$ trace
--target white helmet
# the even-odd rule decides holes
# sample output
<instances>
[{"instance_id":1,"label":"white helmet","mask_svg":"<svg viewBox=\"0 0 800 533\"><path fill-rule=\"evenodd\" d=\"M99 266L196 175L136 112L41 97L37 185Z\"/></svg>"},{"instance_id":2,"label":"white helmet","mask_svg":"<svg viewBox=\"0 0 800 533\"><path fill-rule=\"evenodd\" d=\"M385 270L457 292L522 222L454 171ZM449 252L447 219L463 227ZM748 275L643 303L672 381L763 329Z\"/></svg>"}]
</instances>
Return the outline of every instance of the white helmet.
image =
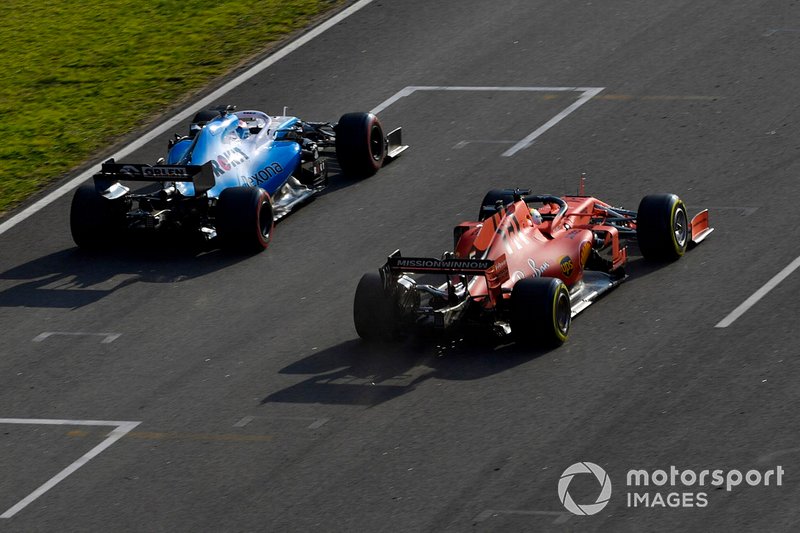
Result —
<instances>
[{"instance_id":1,"label":"white helmet","mask_svg":"<svg viewBox=\"0 0 800 533\"><path fill-rule=\"evenodd\" d=\"M531 207L530 211L534 225L538 225L542 223L543 222L543 218L542 216L537 209Z\"/></svg>"}]
</instances>

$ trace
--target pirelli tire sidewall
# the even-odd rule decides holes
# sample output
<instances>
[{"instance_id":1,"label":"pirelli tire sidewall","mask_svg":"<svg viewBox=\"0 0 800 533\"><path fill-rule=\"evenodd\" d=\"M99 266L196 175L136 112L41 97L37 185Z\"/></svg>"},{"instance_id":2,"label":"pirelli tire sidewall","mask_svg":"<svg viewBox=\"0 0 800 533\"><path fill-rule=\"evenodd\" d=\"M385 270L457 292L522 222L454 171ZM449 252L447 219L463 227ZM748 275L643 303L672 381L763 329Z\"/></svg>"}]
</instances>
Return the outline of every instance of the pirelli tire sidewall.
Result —
<instances>
[{"instance_id":1,"label":"pirelli tire sidewall","mask_svg":"<svg viewBox=\"0 0 800 533\"><path fill-rule=\"evenodd\" d=\"M95 250L108 247L118 243L125 226L125 218L130 202L126 197L110 200L97 193L94 183L80 185L73 195L70 211L70 229L73 240L79 248L90 250Z\"/></svg>"},{"instance_id":2,"label":"pirelli tire sidewall","mask_svg":"<svg viewBox=\"0 0 800 533\"><path fill-rule=\"evenodd\" d=\"M335 128L336 137L335 144L337 160L342 171L345 175L358 178L366 178L374 175L382 166L386 156L386 142L384 132L379 120L374 114L362 112L348 113L341 117Z\"/></svg>"},{"instance_id":3,"label":"pirelli tire sidewall","mask_svg":"<svg viewBox=\"0 0 800 533\"><path fill-rule=\"evenodd\" d=\"M361 277L355 293L353 311L354 326L359 336L367 342L390 342L400 339L399 317L397 308L391 294L385 290L384 283L379 273L366 273Z\"/></svg>"},{"instance_id":4,"label":"pirelli tire sidewall","mask_svg":"<svg viewBox=\"0 0 800 533\"><path fill-rule=\"evenodd\" d=\"M243 253L257 253L266 249L270 244L274 228L274 215L271 200L268 193L259 187L231 187L222 191L217 201L215 221L216 230L222 244L226 248Z\"/></svg>"},{"instance_id":5,"label":"pirelli tire sidewall","mask_svg":"<svg viewBox=\"0 0 800 533\"><path fill-rule=\"evenodd\" d=\"M571 321L571 307L568 288L559 278L537 278L520 279L513 287L510 300L510 320L513 337L519 345L529 348L548 348L561 346L568 338Z\"/></svg>"},{"instance_id":6,"label":"pirelli tire sidewall","mask_svg":"<svg viewBox=\"0 0 800 533\"><path fill-rule=\"evenodd\" d=\"M686 251L691 232L686 208L683 201L676 194L656 194L646 196L641 200L637 213L637 238L640 251L645 258L652 261L674 261L683 256Z\"/></svg>"}]
</instances>

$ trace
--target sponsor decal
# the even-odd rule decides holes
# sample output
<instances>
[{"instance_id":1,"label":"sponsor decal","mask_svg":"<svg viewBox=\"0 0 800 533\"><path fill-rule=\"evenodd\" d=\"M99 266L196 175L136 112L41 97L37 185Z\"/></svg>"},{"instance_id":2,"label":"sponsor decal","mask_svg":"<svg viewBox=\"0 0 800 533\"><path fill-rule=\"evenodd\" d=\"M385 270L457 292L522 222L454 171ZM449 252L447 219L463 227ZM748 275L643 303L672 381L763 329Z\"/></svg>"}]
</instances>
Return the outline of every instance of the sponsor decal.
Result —
<instances>
[{"instance_id":1,"label":"sponsor decal","mask_svg":"<svg viewBox=\"0 0 800 533\"><path fill-rule=\"evenodd\" d=\"M420 268L443 269L485 270L493 265L493 261L489 260L442 260L419 258L400 258L395 261L396 267Z\"/></svg>"},{"instance_id":2,"label":"sponsor decal","mask_svg":"<svg viewBox=\"0 0 800 533\"><path fill-rule=\"evenodd\" d=\"M534 277L541 277L546 270L550 267L550 264L546 261L542 263L542 265L537 267L536 262L531 258L528 259L528 264L532 271Z\"/></svg>"},{"instance_id":3,"label":"sponsor decal","mask_svg":"<svg viewBox=\"0 0 800 533\"><path fill-rule=\"evenodd\" d=\"M189 175L185 167L167 166L160 166L150 167L146 166L142 168L143 177L154 178L184 177L188 177Z\"/></svg>"},{"instance_id":4,"label":"sponsor decal","mask_svg":"<svg viewBox=\"0 0 800 533\"><path fill-rule=\"evenodd\" d=\"M497 288L509 279L509 273L506 255L504 254L495 260L494 265L490 268L486 270L486 276L487 282L490 288ZM514 277L518 274L523 274L520 272L514 272Z\"/></svg>"},{"instance_id":5,"label":"sponsor decal","mask_svg":"<svg viewBox=\"0 0 800 533\"><path fill-rule=\"evenodd\" d=\"M582 267L586 265L590 256L592 248L592 245L590 241L585 241L581 244L580 251L580 262Z\"/></svg>"},{"instance_id":6,"label":"sponsor decal","mask_svg":"<svg viewBox=\"0 0 800 533\"><path fill-rule=\"evenodd\" d=\"M260 185L264 183L281 172L283 171L283 167L278 163L276 162L260 170L248 178L249 182L253 185Z\"/></svg>"},{"instance_id":7,"label":"sponsor decal","mask_svg":"<svg viewBox=\"0 0 800 533\"><path fill-rule=\"evenodd\" d=\"M565 277L571 276L573 272L574 266L572 259L568 256L563 256L560 261L560 265L562 273Z\"/></svg>"},{"instance_id":8,"label":"sponsor decal","mask_svg":"<svg viewBox=\"0 0 800 533\"><path fill-rule=\"evenodd\" d=\"M213 170L215 178L234 168L250 159L245 152L238 147L235 147L230 150L228 150L218 155L210 160Z\"/></svg>"}]
</instances>

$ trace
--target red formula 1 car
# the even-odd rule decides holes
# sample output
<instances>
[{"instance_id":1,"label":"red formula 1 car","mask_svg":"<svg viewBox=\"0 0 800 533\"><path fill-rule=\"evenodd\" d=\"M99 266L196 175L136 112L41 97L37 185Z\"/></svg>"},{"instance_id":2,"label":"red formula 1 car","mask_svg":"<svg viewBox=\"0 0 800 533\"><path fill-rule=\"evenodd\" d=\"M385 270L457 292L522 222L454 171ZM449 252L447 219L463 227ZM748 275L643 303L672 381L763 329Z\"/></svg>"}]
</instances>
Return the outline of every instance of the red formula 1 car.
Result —
<instances>
[{"instance_id":1,"label":"red formula 1 car","mask_svg":"<svg viewBox=\"0 0 800 533\"><path fill-rule=\"evenodd\" d=\"M478 221L460 223L454 230L455 251L445 253L442 259L401 256L399 250L392 253L379 272L364 274L355 293L354 318L356 330L363 339L371 341L396 340L415 328L488 327L501 336L512 335L516 342L533 346L558 346L567 339L572 318L592 303L601 295L626 279L624 268L628 257L627 240L635 238L645 260L672 261L679 259L690 245L699 243L714 230L709 227L707 209L689 220L684 202L673 193L644 196L636 212L614 207L596 198L582 195L582 183L580 196L530 195L530 191L496 189L487 193L481 204ZM429 274L444 280L439 284L424 283L409 274Z\"/></svg>"}]
</instances>

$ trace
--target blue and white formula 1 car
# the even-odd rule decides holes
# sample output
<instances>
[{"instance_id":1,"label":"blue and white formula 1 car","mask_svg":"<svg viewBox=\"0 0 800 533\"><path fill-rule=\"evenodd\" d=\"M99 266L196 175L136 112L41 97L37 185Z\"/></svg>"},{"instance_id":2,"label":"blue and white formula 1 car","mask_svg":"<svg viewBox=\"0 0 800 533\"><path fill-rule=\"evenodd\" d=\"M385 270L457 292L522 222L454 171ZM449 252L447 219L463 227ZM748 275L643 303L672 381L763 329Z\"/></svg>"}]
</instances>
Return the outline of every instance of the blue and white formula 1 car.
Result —
<instances>
[{"instance_id":1,"label":"blue and white formula 1 car","mask_svg":"<svg viewBox=\"0 0 800 533\"><path fill-rule=\"evenodd\" d=\"M190 126L190 134L170 140L168 156L154 165L118 163L112 159L103 164L93 181L77 189L72 200L70 222L73 239L80 248L97 249L116 242L125 232L170 229L198 233L207 240L216 239L224 247L247 252L257 252L266 249L272 237L274 222L325 187L328 173L327 160L335 155L342 172L352 177L367 177L375 174L386 161L396 157L408 147L402 144L400 127L386 135L377 117L369 113L350 113L343 115L337 123L305 122L290 116L272 116L260 111L237 111L231 106L197 113ZM158 182L156 191L133 192L121 182Z\"/></svg>"}]
</instances>

